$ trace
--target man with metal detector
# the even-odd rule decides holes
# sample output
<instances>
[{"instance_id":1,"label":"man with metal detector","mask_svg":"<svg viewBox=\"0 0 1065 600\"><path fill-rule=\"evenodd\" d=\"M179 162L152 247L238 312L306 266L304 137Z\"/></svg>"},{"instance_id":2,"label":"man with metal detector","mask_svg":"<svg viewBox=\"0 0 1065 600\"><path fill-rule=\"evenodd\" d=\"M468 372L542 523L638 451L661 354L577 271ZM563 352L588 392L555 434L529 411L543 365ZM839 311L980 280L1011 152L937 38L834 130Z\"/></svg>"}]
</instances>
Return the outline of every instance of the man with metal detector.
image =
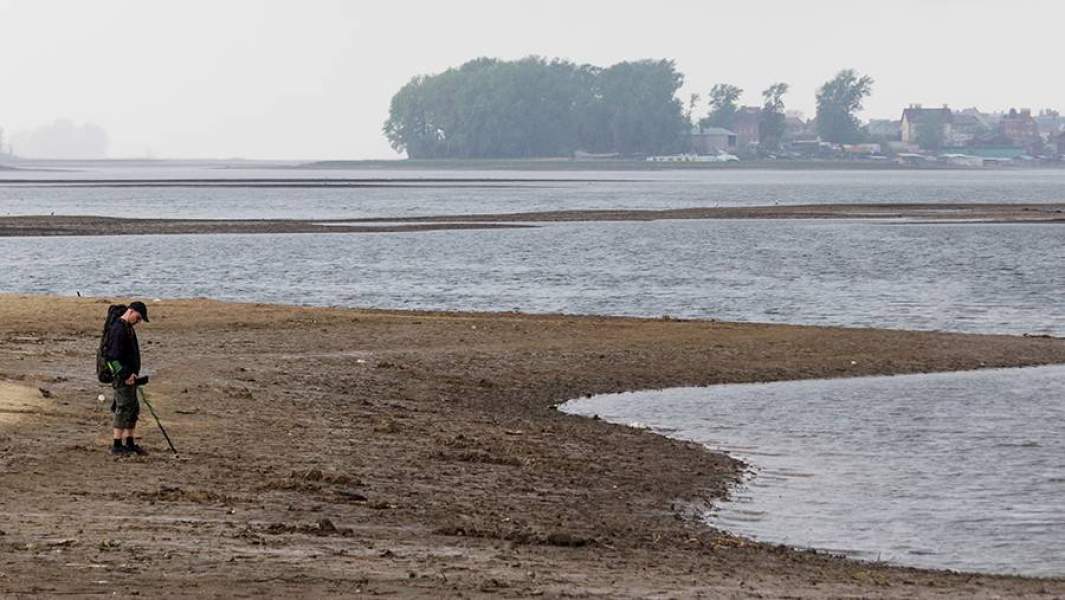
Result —
<instances>
[{"instance_id":1,"label":"man with metal detector","mask_svg":"<svg viewBox=\"0 0 1065 600\"><path fill-rule=\"evenodd\" d=\"M145 382L146 378L138 381L141 365L139 346L134 326L141 321L149 322L147 306L142 302L134 301L127 308L125 312L110 325L103 354L108 369L113 377L114 397L111 407L113 415L113 444L110 452L116 456L139 455L147 454L145 450L135 442L134 433L139 415L139 403L137 395L138 384Z\"/></svg>"}]
</instances>

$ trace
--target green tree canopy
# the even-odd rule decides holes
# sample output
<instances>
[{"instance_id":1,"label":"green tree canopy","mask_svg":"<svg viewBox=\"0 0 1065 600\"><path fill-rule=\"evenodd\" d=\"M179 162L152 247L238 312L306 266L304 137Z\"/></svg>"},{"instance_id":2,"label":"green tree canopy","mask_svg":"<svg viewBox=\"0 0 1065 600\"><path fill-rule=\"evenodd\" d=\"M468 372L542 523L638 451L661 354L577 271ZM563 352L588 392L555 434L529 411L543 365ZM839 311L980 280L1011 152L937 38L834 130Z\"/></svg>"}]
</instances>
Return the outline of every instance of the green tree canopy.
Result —
<instances>
[{"instance_id":1,"label":"green tree canopy","mask_svg":"<svg viewBox=\"0 0 1065 600\"><path fill-rule=\"evenodd\" d=\"M682 105L675 95L684 80L671 61L641 61L620 63L606 69L563 61L531 57L517 61L480 58L436 75L415 77L394 95L383 130L393 147L413 158L521 158L571 155L575 150L645 154L671 152L679 148L686 128Z\"/></svg>"},{"instance_id":2,"label":"green tree canopy","mask_svg":"<svg viewBox=\"0 0 1065 600\"><path fill-rule=\"evenodd\" d=\"M919 147L926 150L937 151L941 150L945 141L944 129L945 121L945 111L936 110L925 113L916 125L916 140Z\"/></svg>"},{"instance_id":3,"label":"green tree canopy","mask_svg":"<svg viewBox=\"0 0 1065 600\"><path fill-rule=\"evenodd\" d=\"M738 109L738 100L744 91L740 88L730 84L720 83L713 86L709 94L710 102L710 111L707 117L700 122L702 127L722 127L728 129L733 127L735 115Z\"/></svg>"},{"instance_id":4,"label":"green tree canopy","mask_svg":"<svg viewBox=\"0 0 1065 600\"><path fill-rule=\"evenodd\" d=\"M870 95L874 81L870 76L859 76L854 69L847 69L838 73L836 77L824 84L817 93L817 123L818 133L823 140L835 143L855 143L861 141L862 133L856 113L862 109L864 98Z\"/></svg>"},{"instance_id":5,"label":"green tree canopy","mask_svg":"<svg viewBox=\"0 0 1065 600\"><path fill-rule=\"evenodd\" d=\"M780 82L772 85L762 92L763 100L763 106L760 114L759 133L759 147L766 151L772 151L779 148L785 129L785 105L782 97L788 92L790 86L786 83Z\"/></svg>"}]
</instances>

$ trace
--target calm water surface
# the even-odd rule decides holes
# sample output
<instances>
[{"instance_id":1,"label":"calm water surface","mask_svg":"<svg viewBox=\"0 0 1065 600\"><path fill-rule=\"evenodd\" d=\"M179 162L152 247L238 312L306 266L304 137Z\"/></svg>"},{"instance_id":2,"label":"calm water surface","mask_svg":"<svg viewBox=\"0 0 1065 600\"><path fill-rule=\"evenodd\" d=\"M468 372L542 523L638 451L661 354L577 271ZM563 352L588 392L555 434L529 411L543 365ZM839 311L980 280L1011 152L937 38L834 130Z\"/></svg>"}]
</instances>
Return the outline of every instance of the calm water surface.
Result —
<instances>
[{"instance_id":1,"label":"calm water surface","mask_svg":"<svg viewBox=\"0 0 1065 600\"><path fill-rule=\"evenodd\" d=\"M820 203L963 202L1065 202L1065 170L925 171L795 171L752 170L670 171L439 171L406 169L384 170L317 170L282 168L128 167L94 167L52 171L0 171L0 215L45 214L84 214L135 217L238 218L362 218L583 209L642 209ZM223 186L189 188L111 187L62 187L3 183L12 179L223 179L233 181ZM284 188L232 187L243 178L330 179L385 180L385 187L349 188ZM489 185L430 184L420 189L387 184L387 180L424 180L428 179L488 179Z\"/></svg>"},{"instance_id":2,"label":"calm water surface","mask_svg":"<svg viewBox=\"0 0 1065 600\"><path fill-rule=\"evenodd\" d=\"M978 372L721 386L599 396L567 403L562 410L625 424L638 424L678 439L693 440L734 455L754 467L748 481L708 518L715 525L765 541L823 549L864 559L935 568L1045 576L1065 575L1065 366Z\"/></svg>"},{"instance_id":3,"label":"calm water surface","mask_svg":"<svg viewBox=\"0 0 1065 600\"><path fill-rule=\"evenodd\" d=\"M836 221L703 221L565 223L530 229L444 231L425 233L0 238L0 291L103 295L194 296L303 304L426 309L498 310L708 318L729 320L938 330L1065 335L1065 225L915 225Z\"/></svg>"}]
</instances>

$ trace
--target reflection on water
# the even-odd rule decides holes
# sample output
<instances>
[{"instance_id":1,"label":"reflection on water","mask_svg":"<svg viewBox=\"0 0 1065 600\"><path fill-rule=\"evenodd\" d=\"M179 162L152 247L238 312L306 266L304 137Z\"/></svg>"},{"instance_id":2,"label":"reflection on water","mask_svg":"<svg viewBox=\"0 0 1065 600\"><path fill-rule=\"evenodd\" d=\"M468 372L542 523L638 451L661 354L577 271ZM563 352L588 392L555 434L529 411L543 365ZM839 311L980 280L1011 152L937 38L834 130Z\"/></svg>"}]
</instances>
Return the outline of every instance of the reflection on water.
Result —
<instances>
[{"instance_id":1,"label":"reflection on water","mask_svg":"<svg viewBox=\"0 0 1065 600\"><path fill-rule=\"evenodd\" d=\"M708 518L718 526L765 541L829 550L862 558L923 567L1047 576L1065 576L1065 501L1065 367L1051 367L942 374L690 388L593 397L566 403L565 411L627 424L638 422L672 437L696 441L732 454L753 466L753 475Z\"/></svg>"}]
</instances>

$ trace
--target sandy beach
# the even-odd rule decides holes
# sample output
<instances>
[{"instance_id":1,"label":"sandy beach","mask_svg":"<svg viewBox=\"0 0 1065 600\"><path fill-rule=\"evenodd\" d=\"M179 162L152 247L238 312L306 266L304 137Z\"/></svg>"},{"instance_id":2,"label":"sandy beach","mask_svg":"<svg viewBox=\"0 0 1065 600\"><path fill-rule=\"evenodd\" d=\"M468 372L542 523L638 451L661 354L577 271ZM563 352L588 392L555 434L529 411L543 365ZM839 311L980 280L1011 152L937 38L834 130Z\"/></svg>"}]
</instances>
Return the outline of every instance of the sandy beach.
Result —
<instances>
[{"instance_id":1,"label":"sandy beach","mask_svg":"<svg viewBox=\"0 0 1065 600\"><path fill-rule=\"evenodd\" d=\"M507 314L452 314L303 308L195 300L152 301L152 323L139 327L144 360L154 380L147 390L182 455L174 458L147 413L140 429L151 456L116 460L106 453L109 419L100 395L111 391L92 380L93 353L108 300L0 295L0 597L128 595L135 591L146 597L343 597L373 594L415 597L995 598L1065 596L1065 582L916 570L864 563L740 539L703 525L697 514L727 493L743 466L724 456L647 432L559 413L557 403L588 394L689 385L955 370L1065 362L1065 341L1052 339L689 321Z\"/></svg>"}]
</instances>

